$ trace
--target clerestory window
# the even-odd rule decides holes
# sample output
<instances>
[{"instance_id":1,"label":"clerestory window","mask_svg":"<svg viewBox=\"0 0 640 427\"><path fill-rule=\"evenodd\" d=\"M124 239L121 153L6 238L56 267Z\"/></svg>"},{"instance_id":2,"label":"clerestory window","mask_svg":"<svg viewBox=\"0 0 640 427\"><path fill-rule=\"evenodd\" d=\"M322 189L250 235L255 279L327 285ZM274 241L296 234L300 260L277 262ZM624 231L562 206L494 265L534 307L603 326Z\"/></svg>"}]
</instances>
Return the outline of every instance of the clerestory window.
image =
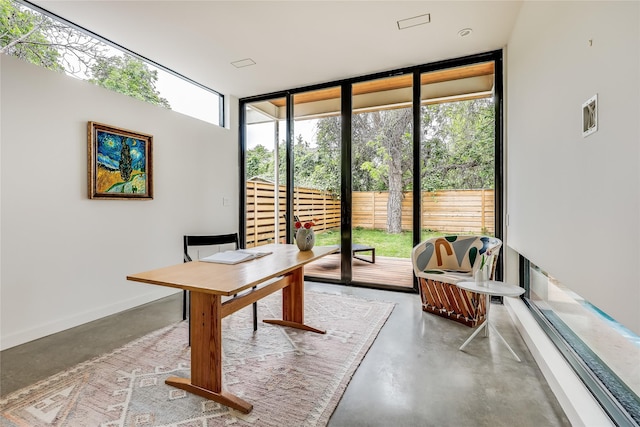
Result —
<instances>
[{"instance_id":1,"label":"clerestory window","mask_svg":"<svg viewBox=\"0 0 640 427\"><path fill-rule=\"evenodd\" d=\"M25 1L0 0L0 52L23 59L34 64L78 78L108 89L220 126L224 126L224 96L219 93L146 58Z\"/></svg>"}]
</instances>

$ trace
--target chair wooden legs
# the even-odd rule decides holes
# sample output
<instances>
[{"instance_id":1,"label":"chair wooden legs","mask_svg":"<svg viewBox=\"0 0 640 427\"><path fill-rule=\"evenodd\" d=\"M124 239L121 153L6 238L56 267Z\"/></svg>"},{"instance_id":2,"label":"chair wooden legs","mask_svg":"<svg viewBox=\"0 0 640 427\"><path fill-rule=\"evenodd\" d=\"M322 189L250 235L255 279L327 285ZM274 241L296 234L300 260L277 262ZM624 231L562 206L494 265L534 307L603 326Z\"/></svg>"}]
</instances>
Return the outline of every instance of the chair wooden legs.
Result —
<instances>
[{"instance_id":1,"label":"chair wooden legs","mask_svg":"<svg viewBox=\"0 0 640 427\"><path fill-rule=\"evenodd\" d=\"M471 327L475 327L484 321L486 317L486 306L485 299L478 294L461 289L452 284L424 278L420 278L420 292L423 310L448 318Z\"/></svg>"}]
</instances>

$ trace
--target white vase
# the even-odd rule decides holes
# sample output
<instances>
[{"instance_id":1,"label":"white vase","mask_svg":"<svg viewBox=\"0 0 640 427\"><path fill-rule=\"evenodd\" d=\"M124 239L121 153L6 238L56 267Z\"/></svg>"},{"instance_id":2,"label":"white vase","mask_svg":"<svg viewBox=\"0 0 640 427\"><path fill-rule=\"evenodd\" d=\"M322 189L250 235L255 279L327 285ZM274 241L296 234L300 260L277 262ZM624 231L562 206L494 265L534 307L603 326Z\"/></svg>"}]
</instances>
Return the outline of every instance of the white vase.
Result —
<instances>
[{"instance_id":1,"label":"white vase","mask_svg":"<svg viewBox=\"0 0 640 427\"><path fill-rule=\"evenodd\" d=\"M297 230L295 240L298 247L301 251L307 251L312 249L315 243L315 235L312 229L301 228Z\"/></svg>"}]
</instances>

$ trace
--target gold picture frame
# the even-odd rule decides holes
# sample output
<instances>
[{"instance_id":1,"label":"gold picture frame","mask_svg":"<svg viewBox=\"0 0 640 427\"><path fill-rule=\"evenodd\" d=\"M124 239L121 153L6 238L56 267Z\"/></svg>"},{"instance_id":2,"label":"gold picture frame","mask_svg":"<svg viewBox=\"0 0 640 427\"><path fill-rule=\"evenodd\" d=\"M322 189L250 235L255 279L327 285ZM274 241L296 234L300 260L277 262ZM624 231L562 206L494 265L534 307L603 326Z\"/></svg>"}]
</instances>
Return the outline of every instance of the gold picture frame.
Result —
<instances>
[{"instance_id":1,"label":"gold picture frame","mask_svg":"<svg viewBox=\"0 0 640 427\"><path fill-rule=\"evenodd\" d=\"M153 135L146 134L91 121L89 120L87 129L88 133L88 195L90 199L139 199L146 200L153 199L153 170L152 155Z\"/></svg>"}]
</instances>

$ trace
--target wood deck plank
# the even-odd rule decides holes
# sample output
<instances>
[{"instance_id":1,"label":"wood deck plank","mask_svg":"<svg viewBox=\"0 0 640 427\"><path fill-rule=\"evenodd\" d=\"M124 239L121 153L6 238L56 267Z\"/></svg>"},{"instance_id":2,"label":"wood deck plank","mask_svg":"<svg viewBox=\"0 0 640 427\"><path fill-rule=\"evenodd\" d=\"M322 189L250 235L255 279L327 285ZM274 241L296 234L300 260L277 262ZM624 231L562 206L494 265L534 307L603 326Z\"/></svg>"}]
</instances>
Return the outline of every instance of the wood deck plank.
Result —
<instances>
[{"instance_id":1,"label":"wood deck plank","mask_svg":"<svg viewBox=\"0 0 640 427\"><path fill-rule=\"evenodd\" d=\"M352 270L352 277L354 281L397 286L402 287L413 288L413 282L412 265L410 259L396 258L377 256L375 264L368 263L357 259L353 259ZM333 254L308 264L305 267L305 276L334 279L340 279L340 254Z\"/></svg>"}]
</instances>

